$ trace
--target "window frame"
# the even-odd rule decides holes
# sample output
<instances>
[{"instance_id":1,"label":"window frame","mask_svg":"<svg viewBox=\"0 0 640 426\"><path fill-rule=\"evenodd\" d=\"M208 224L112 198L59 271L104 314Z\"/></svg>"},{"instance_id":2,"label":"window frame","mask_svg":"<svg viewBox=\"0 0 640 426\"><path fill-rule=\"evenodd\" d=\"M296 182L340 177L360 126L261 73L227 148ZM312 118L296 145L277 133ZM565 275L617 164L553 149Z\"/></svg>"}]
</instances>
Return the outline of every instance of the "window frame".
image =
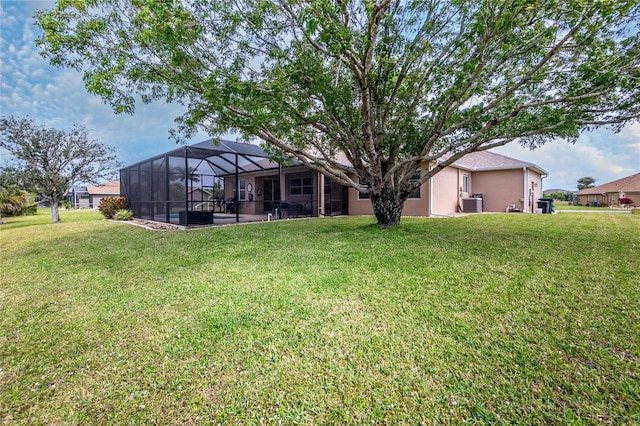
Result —
<instances>
[{"instance_id":1,"label":"window frame","mask_svg":"<svg viewBox=\"0 0 640 426\"><path fill-rule=\"evenodd\" d=\"M242 201L246 200L246 180L244 179L239 179L238 182L239 193L238 196L238 201ZM236 189L235 185L233 191L235 195Z\"/></svg>"},{"instance_id":2,"label":"window frame","mask_svg":"<svg viewBox=\"0 0 640 426\"><path fill-rule=\"evenodd\" d=\"M290 182L289 191L291 196L298 195L296 196L303 195L313 195L312 187L313 189L313 179L310 177L301 177L299 178L292 178Z\"/></svg>"},{"instance_id":3,"label":"window frame","mask_svg":"<svg viewBox=\"0 0 640 426\"><path fill-rule=\"evenodd\" d=\"M421 197L421 189L422 185L420 185L416 190L409 195L408 199L420 199ZM412 183L420 180L421 176L421 171L419 168L410 179L409 182Z\"/></svg>"},{"instance_id":4,"label":"window frame","mask_svg":"<svg viewBox=\"0 0 640 426\"><path fill-rule=\"evenodd\" d=\"M358 195L358 200L370 200L371 198L371 194L369 193L363 193L359 191L357 191ZM368 185L364 185L362 186L367 186L368 188ZM358 182L359 183L360 183L359 179Z\"/></svg>"}]
</instances>

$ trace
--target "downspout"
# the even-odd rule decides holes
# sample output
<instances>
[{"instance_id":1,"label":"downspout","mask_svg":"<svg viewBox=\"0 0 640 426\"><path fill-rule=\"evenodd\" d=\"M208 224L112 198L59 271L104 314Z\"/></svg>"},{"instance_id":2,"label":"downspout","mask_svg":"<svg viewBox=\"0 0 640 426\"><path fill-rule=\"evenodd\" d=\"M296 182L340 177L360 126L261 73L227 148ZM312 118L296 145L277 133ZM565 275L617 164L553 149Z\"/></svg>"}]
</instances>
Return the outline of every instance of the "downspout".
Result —
<instances>
[{"instance_id":1,"label":"downspout","mask_svg":"<svg viewBox=\"0 0 640 426\"><path fill-rule=\"evenodd\" d=\"M522 211L530 212L529 211L528 198L529 200L528 194L529 188L528 190L527 168L523 166L523 209Z\"/></svg>"},{"instance_id":2,"label":"downspout","mask_svg":"<svg viewBox=\"0 0 640 426\"><path fill-rule=\"evenodd\" d=\"M459 212L463 212L463 210L461 207L461 203L462 189L460 179L460 173L461 173L459 168L456 168L456 176L457 180L456 187L456 213Z\"/></svg>"},{"instance_id":3,"label":"downspout","mask_svg":"<svg viewBox=\"0 0 640 426\"><path fill-rule=\"evenodd\" d=\"M432 178L429 179L428 184L428 188L429 194L428 201L429 205L428 210L428 217L432 217L433 215L433 185ZM430 163L429 168L431 171L433 167Z\"/></svg>"}]
</instances>

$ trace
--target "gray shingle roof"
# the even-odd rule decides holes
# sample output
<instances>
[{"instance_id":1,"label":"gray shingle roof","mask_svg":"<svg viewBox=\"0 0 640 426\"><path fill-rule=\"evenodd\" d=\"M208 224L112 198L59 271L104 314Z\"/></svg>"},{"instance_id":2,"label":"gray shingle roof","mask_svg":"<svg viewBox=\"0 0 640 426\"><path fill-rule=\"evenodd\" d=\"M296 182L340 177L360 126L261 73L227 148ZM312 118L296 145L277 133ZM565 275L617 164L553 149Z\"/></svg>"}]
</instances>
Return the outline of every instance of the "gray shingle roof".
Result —
<instances>
[{"instance_id":1,"label":"gray shingle roof","mask_svg":"<svg viewBox=\"0 0 640 426\"><path fill-rule=\"evenodd\" d=\"M499 154L487 151L471 152L452 164L455 166L472 171L485 171L498 170L519 169L528 168L533 169L544 175L548 175L548 172L540 167L532 163L519 160Z\"/></svg>"}]
</instances>

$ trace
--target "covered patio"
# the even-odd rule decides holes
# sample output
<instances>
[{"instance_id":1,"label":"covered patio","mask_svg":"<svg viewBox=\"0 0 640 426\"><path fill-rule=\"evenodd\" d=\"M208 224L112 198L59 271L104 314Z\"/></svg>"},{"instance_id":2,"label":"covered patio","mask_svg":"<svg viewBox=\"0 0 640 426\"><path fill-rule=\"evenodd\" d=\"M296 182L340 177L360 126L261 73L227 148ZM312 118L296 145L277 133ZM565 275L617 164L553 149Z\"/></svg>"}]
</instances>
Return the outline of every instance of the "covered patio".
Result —
<instances>
[{"instance_id":1,"label":"covered patio","mask_svg":"<svg viewBox=\"0 0 640 426\"><path fill-rule=\"evenodd\" d=\"M266 220L271 211L266 211L262 214L242 215L240 203L247 203L242 196L247 192L247 188L242 188L240 176L249 172L256 173L271 171L278 176L282 167L277 163L270 161L267 154L259 146L226 141L207 140L190 146L184 146L124 168L120 170L121 193L127 200L136 218L185 226L244 222ZM233 188L228 187L232 181Z\"/></svg>"}]
</instances>

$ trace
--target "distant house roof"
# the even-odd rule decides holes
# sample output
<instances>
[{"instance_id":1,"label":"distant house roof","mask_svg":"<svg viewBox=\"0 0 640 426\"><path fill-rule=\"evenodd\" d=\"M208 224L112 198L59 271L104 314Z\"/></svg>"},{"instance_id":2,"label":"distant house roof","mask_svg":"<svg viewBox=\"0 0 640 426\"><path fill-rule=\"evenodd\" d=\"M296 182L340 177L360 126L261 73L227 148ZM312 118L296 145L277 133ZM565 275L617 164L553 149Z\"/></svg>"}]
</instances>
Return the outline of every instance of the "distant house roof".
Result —
<instances>
[{"instance_id":1,"label":"distant house roof","mask_svg":"<svg viewBox=\"0 0 640 426\"><path fill-rule=\"evenodd\" d=\"M113 180L106 183L102 185L94 186L91 185L87 186L87 192L91 195L107 195L120 196L120 180Z\"/></svg>"},{"instance_id":2,"label":"distant house roof","mask_svg":"<svg viewBox=\"0 0 640 426\"><path fill-rule=\"evenodd\" d=\"M535 164L519 160L499 154L487 151L471 152L453 163L453 166L473 171L487 171L498 170L521 169L526 168L531 169L543 175L548 175L548 172Z\"/></svg>"},{"instance_id":3,"label":"distant house roof","mask_svg":"<svg viewBox=\"0 0 640 426\"><path fill-rule=\"evenodd\" d=\"M576 195L585 195L602 194L616 192L623 192L640 191L640 173L636 173L636 174L594 187L578 191Z\"/></svg>"}]
</instances>

